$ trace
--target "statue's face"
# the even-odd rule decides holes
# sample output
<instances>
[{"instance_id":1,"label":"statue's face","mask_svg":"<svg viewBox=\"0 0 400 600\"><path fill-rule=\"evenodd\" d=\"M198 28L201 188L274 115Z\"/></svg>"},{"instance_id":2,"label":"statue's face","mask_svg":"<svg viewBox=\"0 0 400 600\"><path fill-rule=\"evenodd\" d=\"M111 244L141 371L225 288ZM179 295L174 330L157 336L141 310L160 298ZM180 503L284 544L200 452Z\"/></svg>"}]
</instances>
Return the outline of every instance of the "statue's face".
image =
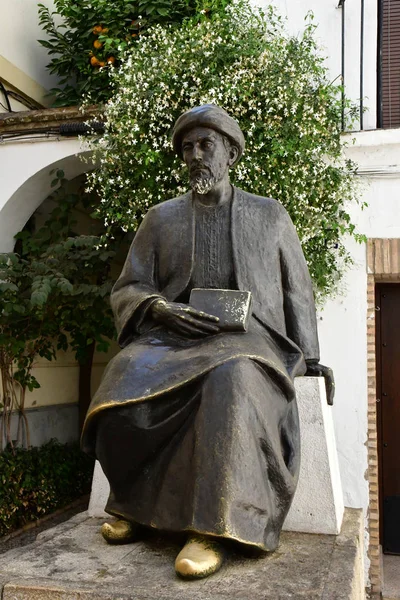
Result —
<instances>
[{"instance_id":1,"label":"statue's face","mask_svg":"<svg viewBox=\"0 0 400 600\"><path fill-rule=\"evenodd\" d=\"M232 163L232 148L229 142L221 134L210 128L202 127L198 127L191 130L183 137L182 144L182 150L183 158L189 170L190 184L193 190L200 194L206 194L213 189L218 182L222 180Z\"/></svg>"}]
</instances>

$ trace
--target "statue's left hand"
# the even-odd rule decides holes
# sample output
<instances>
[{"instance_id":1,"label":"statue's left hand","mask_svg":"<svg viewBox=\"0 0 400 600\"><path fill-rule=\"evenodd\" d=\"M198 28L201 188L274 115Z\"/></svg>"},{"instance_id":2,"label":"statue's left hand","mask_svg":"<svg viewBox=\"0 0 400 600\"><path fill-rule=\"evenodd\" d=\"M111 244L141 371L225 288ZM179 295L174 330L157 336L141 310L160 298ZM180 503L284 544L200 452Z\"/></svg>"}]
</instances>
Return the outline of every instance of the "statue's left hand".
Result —
<instances>
[{"instance_id":1,"label":"statue's left hand","mask_svg":"<svg viewBox=\"0 0 400 600\"><path fill-rule=\"evenodd\" d=\"M158 299L151 305L152 317L156 322L162 324L169 329L176 331L186 337L200 337L217 334L220 330L218 324L220 318L197 310L186 304L172 302L168 302L163 299Z\"/></svg>"},{"instance_id":2,"label":"statue's left hand","mask_svg":"<svg viewBox=\"0 0 400 600\"><path fill-rule=\"evenodd\" d=\"M333 405L334 396L335 392L335 388L334 377L332 369L326 366L322 365L318 362L314 361L306 361L307 367L307 373L306 371L305 376L324 377L328 405Z\"/></svg>"}]
</instances>

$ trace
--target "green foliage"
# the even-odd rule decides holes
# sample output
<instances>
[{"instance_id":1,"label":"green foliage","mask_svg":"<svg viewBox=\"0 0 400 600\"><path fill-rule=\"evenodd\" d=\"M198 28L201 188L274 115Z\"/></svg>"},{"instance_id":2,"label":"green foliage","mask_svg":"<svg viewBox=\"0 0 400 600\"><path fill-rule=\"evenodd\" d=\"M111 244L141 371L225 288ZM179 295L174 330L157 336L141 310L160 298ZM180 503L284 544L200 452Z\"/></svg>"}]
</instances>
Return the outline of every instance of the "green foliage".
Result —
<instances>
[{"instance_id":1,"label":"green foliage","mask_svg":"<svg viewBox=\"0 0 400 600\"><path fill-rule=\"evenodd\" d=\"M85 494L89 493L90 489L94 460L81 452L77 444L71 445L61 445L54 440L39 448L33 448L26 450L19 448L13 450L8 448L0 454L0 537L20 527L70 503Z\"/></svg>"},{"instance_id":2,"label":"green foliage","mask_svg":"<svg viewBox=\"0 0 400 600\"><path fill-rule=\"evenodd\" d=\"M107 350L109 345L107 338L114 337L114 322L108 299L113 283L110 273L110 263L116 252L116 247L122 236L105 246L99 231L90 235L77 235L76 211L80 205L87 210L92 210L94 200L83 193L68 193L63 171L58 170L53 181L55 186L60 186L52 197L56 204L44 226L34 233L23 231L16 235L21 247L20 260L27 260L31 269L35 272L31 287L30 305L41 311L42 320L54 319L58 324L58 349L66 349L67 345L65 333L69 334L69 343L75 352L78 361L85 362L88 340L96 342L98 350ZM101 229L101 224L97 224L97 230Z\"/></svg>"},{"instance_id":3,"label":"green foliage","mask_svg":"<svg viewBox=\"0 0 400 600\"><path fill-rule=\"evenodd\" d=\"M125 54L120 67L113 75L116 92L105 107L106 133L92 144L100 167L89 175L89 186L100 194L101 202L97 210L107 226L136 229L144 213L153 205L185 192L188 186L186 168L172 152L170 140L173 125L180 114L191 107L207 103L219 104L238 120L246 139L246 152L232 174L233 183L246 190L278 199L288 210L297 228L314 282L317 295L321 298L333 292L349 257L342 243L342 235L355 233L345 203L356 199L355 165L343 158L341 136L342 112L341 87L331 82L314 38L314 26L310 16L302 34L294 39L285 33L284 26L271 7L264 13L244 0L228 6L224 14L198 22L185 22L179 30L158 25L150 29ZM346 122L350 123L357 110L346 100Z\"/></svg>"},{"instance_id":4,"label":"green foliage","mask_svg":"<svg viewBox=\"0 0 400 600\"><path fill-rule=\"evenodd\" d=\"M45 47L52 58L48 66L51 73L59 77L59 87L50 90L56 99L55 106L79 104L85 94L90 94L92 103L106 102L110 95L110 91L108 75L109 67L118 63L121 52L136 42L146 28L156 23L179 25L184 19L214 13L223 8L229 0L138 0L134 1L120 0L54 0L55 11L51 12L45 5L39 3L39 22L48 39L38 41ZM61 20L61 25L56 25Z\"/></svg>"},{"instance_id":5,"label":"green foliage","mask_svg":"<svg viewBox=\"0 0 400 600\"><path fill-rule=\"evenodd\" d=\"M0 360L0 372L2 379L3 430L0 434L0 447L3 437L10 444L10 426L11 412L16 409L23 419L28 438L28 427L24 411L25 391L39 387L39 383L32 374L34 362L38 356L51 360L55 358L56 350L66 350L68 346L72 348L78 361L83 364L88 358L90 346L94 343L98 351L107 351L110 339L115 334L113 317L108 299L113 282L110 273L110 262L115 254L115 246L122 236L113 239L114 248L108 241L105 246L100 235L76 235L74 210L81 206L91 208L91 198L82 193L68 194L63 171L59 170L54 174L53 187L60 186L50 198L56 204L44 226L33 233L27 230L16 235L18 252L0 255Z\"/></svg>"}]
</instances>

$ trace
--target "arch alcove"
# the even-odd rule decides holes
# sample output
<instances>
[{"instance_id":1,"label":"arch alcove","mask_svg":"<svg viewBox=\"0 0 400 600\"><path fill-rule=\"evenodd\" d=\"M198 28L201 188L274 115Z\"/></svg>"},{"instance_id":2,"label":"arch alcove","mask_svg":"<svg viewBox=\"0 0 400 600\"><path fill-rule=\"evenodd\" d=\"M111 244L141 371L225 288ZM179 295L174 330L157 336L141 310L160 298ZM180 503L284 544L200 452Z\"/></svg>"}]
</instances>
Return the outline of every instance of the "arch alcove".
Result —
<instances>
[{"instance_id":1,"label":"arch alcove","mask_svg":"<svg viewBox=\"0 0 400 600\"><path fill-rule=\"evenodd\" d=\"M49 140L43 139L36 140L8 142L0 146L0 252L12 252L15 244L14 236L21 230L54 189L50 186L54 177L49 173L53 169L62 169L70 182L95 167L90 159L92 153L83 147L78 139ZM40 388L27 393L25 406L27 410L32 445L39 446L53 437L64 443L78 440L78 394L79 368L72 351L64 352L59 351L56 360L51 362L40 358L35 362L33 372L40 384ZM101 371L106 359L102 358L97 370ZM17 429L17 417L12 422L12 429Z\"/></svg>"},{"instance_id":2,"label":"arch alcove","mask_svg":"<svg viewBox=\"0 0 400 600\"><path fill-rule=\"evenodd\" d=\"M15 234L21 230L35 211L52 190L51 185L52 178L50 174L50 170L60 168L65 172L65 177L70 180L94 168L93 164L90 159L91 151L82 148L80 141L76 139L58 141L12 142L0 147L1 182L0 195L0 252L8 252L13 250Z\"/></svg>"}]
</instances>

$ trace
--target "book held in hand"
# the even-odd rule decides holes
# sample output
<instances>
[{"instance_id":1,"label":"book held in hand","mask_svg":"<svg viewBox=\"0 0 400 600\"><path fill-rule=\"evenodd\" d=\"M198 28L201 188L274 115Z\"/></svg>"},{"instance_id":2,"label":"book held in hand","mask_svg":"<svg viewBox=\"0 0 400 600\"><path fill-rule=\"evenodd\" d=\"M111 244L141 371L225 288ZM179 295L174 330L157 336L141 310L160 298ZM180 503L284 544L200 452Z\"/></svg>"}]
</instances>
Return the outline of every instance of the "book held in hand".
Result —
<instances>
[{"instance_id":1,"label":"book held in hand","mask_svg":"<svg viewBox=\"0 0 400 600\"><path fill-rule=\"evenodd\" d=\"M194 288L191 292L189 303L195 309L209 314L218 317L219 321L218 325L222 331L247 331L251 310L252 299L251 292L225 289L216 289Z\"/></svg>"}]
</instances>

